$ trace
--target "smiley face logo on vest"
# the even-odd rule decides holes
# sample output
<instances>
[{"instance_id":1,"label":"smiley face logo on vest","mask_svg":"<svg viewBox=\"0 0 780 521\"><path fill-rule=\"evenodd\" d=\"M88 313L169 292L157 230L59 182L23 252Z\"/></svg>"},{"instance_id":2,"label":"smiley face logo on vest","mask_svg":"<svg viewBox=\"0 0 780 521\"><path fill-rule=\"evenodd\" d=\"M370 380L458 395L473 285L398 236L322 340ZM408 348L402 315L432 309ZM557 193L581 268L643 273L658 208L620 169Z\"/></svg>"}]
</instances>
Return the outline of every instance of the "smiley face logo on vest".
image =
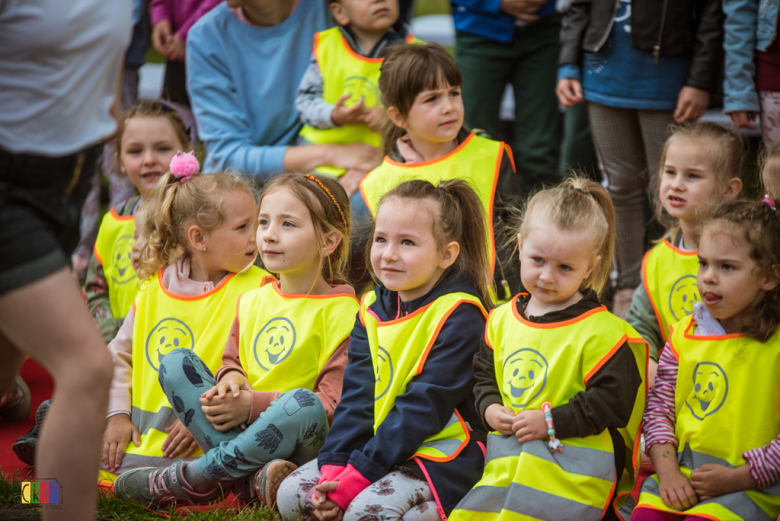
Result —
<instances>
[{"instance_id":1,"label":"smiley face logo on vest","mask_svg":"<svg viewBox=\"0 0 780 521\"><path fill-rule=\"evenodd\" d=\"M375 384L375 401L379 400L386 395L392 383L394 375L394 371L392 359L390 355L383 347L379 346L378 348L375 372L376 383Z\"/></svg>"},{"instance_id":2,"label":"smiley face logo on vest","mask_svg":"<svg viewBox=\"0 0 780 521\"><path fill-rule=\"evenodd\" d=\"M136 241L132 235L123 235L115 242L112 254L112 261L115 272L110 275L112 281L117 284L124 284L133 280L137 277L132 265L131 255L133 243Z\"/></svg>"},{"instance_id":3,"label":"smiley face logo on vest","mask_svg":"<svg viewBox=\"0 0 780 521\"><path fill-rule=\"evenodd\" d=\"M159 371L159 364L163 357L173 350L180 348L194 350L194 336L188 325L184 322L178 319L169 317L162 320L154 327L147 337L145 349L148 362L155 371Z\"/></svg>"},{"instance_id":4,"label":"smiley face logo on vest","mask_svg":"<svg viewBox=\"0 0 780 521\"><path fill-rule=\"evenodd\" d=\"M685 403L695 418L702 420L718 411L726 400L728 393L728 379L724 370L717 364L713 362L701 362L695 366L693 374L693 390Z\"/></svg>"},{"instance_id":5,"label":"smiley face logo on vest","mask_svg":"<svg viewBox=\"0 0 780 521\"><path fill-rule=\"evenodd\" d=\"M342 95L348 94L352 95L344 103L345 106L350 107L358 103L361 98L363 98L365 107L373 107L378 104L380 96L377 86L364 77L357 76L353 76L346 79L344 85Z\"/></svg>"},{"instance_id":6,"label":"smiley face logo on vest","mask_svg":"<svg viewBox=\"0 0 780 521\"><path fill-rule=\"evenodd\" d=\"M686 275L677 280L672 288L669 299L669 308L675 320L681 320L687 316L693 314L693 305L700 300L696 277L691 275Z\"/></svg>"},{"instance_id":7,"label":"smiley face logo on vest","mask_svg":"<svg viewBox=\"0 0 780 521\"><path fill-rule=\"evenodd\" d=\"M291 321L283 317L276 317L267 322L257 335L254 342L253 349L255 359L259 366L266 371L270 371L273 367L284 361L294 349L296 340L296 331Z\"/></svg>"},{"instance_id":8,"label":"smiley face logo on vest","mask_svg":"<svg viewBox=\"0 0 780 521\"><path fill-rule=\"evenodd\" d=\"M503 375L504 379L503 392L513 406L518 407L525 407L542 392L546 385L548 363L545 357L537 351L529 348L523 348L516 351L505 360L503 368Z\"/></svg>"}]
</instances>

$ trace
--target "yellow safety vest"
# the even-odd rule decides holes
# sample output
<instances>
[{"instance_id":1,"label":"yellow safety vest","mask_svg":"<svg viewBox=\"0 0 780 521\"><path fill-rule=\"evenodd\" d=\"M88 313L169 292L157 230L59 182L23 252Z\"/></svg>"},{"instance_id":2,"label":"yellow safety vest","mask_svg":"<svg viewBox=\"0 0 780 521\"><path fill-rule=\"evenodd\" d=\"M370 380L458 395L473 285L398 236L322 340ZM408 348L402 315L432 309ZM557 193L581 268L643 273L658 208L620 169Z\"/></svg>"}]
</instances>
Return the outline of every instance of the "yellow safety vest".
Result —
<instances>
[{"instance_id":1,"label":"yellow safety vest","mask_svg":"<svg viewBox=\"0 0 780 521\"><path fill-rule=\"evenodd\" d=\"M376 293L372 291L364 295L360 309L360 320L366 328L370 351L375 371L374 434L394 406L396 398L406 392L407 387L413 378L422 372L428 355L436 340L443 324L454 310L462 304L476 305L486 316L484 308L477 297L464 293L452 293L439 297L433 302L411 314L392 321L381 322L367 309L376 299ZM452 460L462 451L470 439L469 428L457 410L453 410L450 420L442 430L426 439L411 458L416 457L440 462Z\"/></svg>"},{"instance_id":2,"label":"yellow safety vest","mask_svg":"<svg viewBox=\"0 0 780 521\"><path fill-rule=\"evenodd\" d=\"M350 336L359 307L359 301L351 294L338 294L314 296L287 294L282 293L277 283L273 282L240 296L238 308L240 358L245 369L250 383L255 390L285 392L298 388L313 389L317 376L341 343Z\"/></svg>"},{"instance_id":3,"label":"yellow safety vest","mask_svg":"<svg viewBox=\"0 0 780 521\"><path fill-rule=\"evenodd\" d=\"M375 217L381 197L400 184L412 180L426 180L437 186L440 181L459 179L466 181L475 191L483 205L486 231L490 255L491 273L494 269L496 260L493 227L493 211L495 190L506 145L502 142L494 141L471 133L453 152L435 160L410 164L400 163L386 157L381 165L366 175L360 184L360 191L371 214Z\"/></svg>"},{"instance_id":4,"label":"yellow safety vest","mask_svg":"<svg viewBox=\"0 0 780 521\"><path fill-rule=\"evenodd\" d=\"M642 265L644 287L653 307L661 332L663 340L667 340L669 326L678 322L687 316L693 314L693 305L700 300L697 284L697 277L699 265L698 256L698 251L683 251L671 244L669 240L665 239L645 254Z\"/></svg>"},{"instance_id":5,"label":"yellow safety vest","mask_svg":"<svg viewBox=\"0 0 780 521\"><path fill-rule=\"evenodd\" d=\"M138 282L131 258L132 248L135 241L134 235L135 227L135 216L119 216L114 207L104 215L94 247L94 254L97 260L102 266L108 286L108 293L113 317L117 320L124 319L129 311L138 292Z\"/></svg>"},{"instance_id":6,"label":"yellow safety vest","mask_svg":"<svg viewBox=\"0 0 780 521\"><path fill-rule=\"evenodd\" d=\"M177 418L159 382L160 360L169 352L178 348L192 349L214 374L221 365L221 357L228 333L232 325L239 296L259 286L271 274L253 265L247 272L230 275L216 287L204 295L183 297L171 293L162 285L162 270L149 280L147 287L140 291L134 303L135 319L133 333L132 366L132 404L131 419L141 432L141 445L136 447L132 440L128 445L120 472L144 466L161 466L170 464L170 460L162 458L161 446L168 435L164 430ZM202 452L198 449L192 457L202 456ZM176 411L187 415L190 411Z\"/></svg>"},{"instance_id":7,"label":"yellow safety vest","mask_svg":"<svg viewBox=\"0 0 780 521\"><path fill-rule=\"evenodd\" d=\"M369 108L379 105L381 96L378 85L383 58L371 58L362 56L353 51L342 34L339 27L335 27L315 34L314 39L313 52L323 77L323 100L334 105L344 94L352 94L344 103L349 108L363 99L365 107ZM301 137L314 144L347 144L359 142L376 147L381 147L381 134L373 131L365 124L354 124L326 129L318 129L305 124L300 132ZM337 176L342 176L346 170L333 167L321 167L316 169L319 173ZM406 42L422 43L410 34Z\"/></svg>"},{"instance_id":8,"label":"yellow safety vest","mask_svg":"<svg viewBox=\"0 0 780 521\"><path fill-rule=\"evenodd\" d=\"M504 405L516 413L528 409L541 409L543 402L550 402L553 408L566 404L577 394L585 391L588 381L625 341L629 343L645 385L639 389L630 420L626 428L619 430L632 457L627 457L627 466L616 475L613 443L608 430L588 437L563 439L563 453L551 454L546 442L541 440L520 444L515 436L505 436L493 431L488 436L485 471L482 478L454 510L449 519L510 520L516 519L597 521L602 517L617 486L618 496L614 506L618 508L625 503L633 487L639 465L639 437L646 393L647 344L630 325L600 307L569 321L550 324L532 323L523 318L517 310L517 298L510 303L493 310L486 325L486 342L494 351L495 370Z\"/></svg>"},{"instance_id":9,"label":"yellow safety vest","mask_svg":"<svg viewBox=\"0 0 780 521\"><path fill-rule=\"evenodd\" d=\"M689 478L692 469L711 463L733 468L744 465L743 453L767 445L780 435L780 333L764 343L738 334L715 336L693 336L695 323L691 315L672 327L669 345L679 364L675 392L675 434L679 442L678 457L681 471ZM780 514L780 483L766 489L737 492L703 502L679 514L723 520L772 521ZM638 506L671 512L659 497L658 478L655 474L643 482Z\"/></svg>"}]
</instances>

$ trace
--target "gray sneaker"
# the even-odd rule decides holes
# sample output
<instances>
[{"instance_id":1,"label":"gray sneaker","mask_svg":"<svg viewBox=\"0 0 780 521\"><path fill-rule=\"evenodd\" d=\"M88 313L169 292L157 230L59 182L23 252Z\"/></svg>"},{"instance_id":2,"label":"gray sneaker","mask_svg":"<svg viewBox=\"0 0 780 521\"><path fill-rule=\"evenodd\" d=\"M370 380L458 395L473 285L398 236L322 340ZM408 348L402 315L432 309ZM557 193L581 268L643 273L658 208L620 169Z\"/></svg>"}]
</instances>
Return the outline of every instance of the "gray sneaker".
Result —
<instances>
[{"instance_id":1,"label":"gray sneaker","mask_svg":"<svg viewBox=\"0 0 780 521\"><path fill-rule=\"evenodd\" d=\"M113 485L113 489L117 497L136 502L152 508L166 507L173 503L190 503L197 504L204 503L218 499L222 491L218 486L206 493L196 493L184 479L183 470L188 462L178 462L164 468L152 467L139 468L127 471L118 476Z\"/></svg>"},{"instance_id":2,"label":"gray sneaker","mask_svg":"<svg viewBox=\"0 0 780 521\"><path fill-rule=\"evenodd\" d=\"M45 400L37 409L35 417L35 426L27 433L19 437L14 444L12 448L15 453L20 460L29 466L33 466L35 462L35 456L38 438L39 434L49 410L51 404L51 400Z\"/></svg>"}]
</instances>

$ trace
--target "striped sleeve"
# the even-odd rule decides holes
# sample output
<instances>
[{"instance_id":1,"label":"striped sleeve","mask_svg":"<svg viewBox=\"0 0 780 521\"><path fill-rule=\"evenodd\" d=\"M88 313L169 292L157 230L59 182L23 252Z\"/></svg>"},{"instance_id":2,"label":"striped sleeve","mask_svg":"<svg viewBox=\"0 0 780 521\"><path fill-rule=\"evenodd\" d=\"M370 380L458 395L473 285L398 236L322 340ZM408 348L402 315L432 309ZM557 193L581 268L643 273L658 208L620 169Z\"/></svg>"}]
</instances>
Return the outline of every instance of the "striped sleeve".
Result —
<instances>
[{"instance_id":1,"label":"striped sleeve","mask_svg":"<svg viewBox=\"0 0 780 521\"><path fill-rule=\"evenodd\" d=\"M769 487L780 481L780 436L763 447L750 450L743 454L743 458L751 464L750 474L755 479L758 484L757 488L761 489Z\"/></svg>"},{"instance_id":2,"label":"striped sleeve","mask_svg":"<svg viewBox=\"0 0 780 521\"><path fill-rule=\"evenodd\" d=\"M646 452L649 452L650 447L655 444L671 443L677 447L678 441L674 433L676 424L675 403L675 391L679 364L673 353L673 351L667 343L661 354L654 386L649 389L646 408L643 418L644 425L643 430L645 438Z\"/></svg>"}]
</instances>

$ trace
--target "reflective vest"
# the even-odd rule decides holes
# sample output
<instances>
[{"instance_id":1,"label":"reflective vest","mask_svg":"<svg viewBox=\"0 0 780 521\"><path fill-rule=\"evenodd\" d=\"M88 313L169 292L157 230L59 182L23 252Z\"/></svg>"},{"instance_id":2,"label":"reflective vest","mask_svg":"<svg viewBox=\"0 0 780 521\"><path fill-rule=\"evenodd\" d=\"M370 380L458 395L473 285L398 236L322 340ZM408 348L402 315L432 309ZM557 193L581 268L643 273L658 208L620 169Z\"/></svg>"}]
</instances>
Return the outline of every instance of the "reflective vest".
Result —
<instances>
[{"instance_id":1,"label":"reflective vest","mask_svg":"<svg viewBox=\"0 0 780 521\"><path fill-rule=\"evenodd\" d=\"M452 293L439 297L433 302L404 317L381 323L368 308L376 299L376 293L372 291L364 296L360 308L360 319L366 330L375 373L374 434L394 406L397 397L404 394L411 380L422 372L428 355L436 340L441 327L453 311L463 303L475 305L486 315L478 298L465 293ZM446 426L439 432L427 438L410 458L417 457L440 462L453 460L463 449L470 439L469 427L455 408Z\"/></svg>"},{"instance_id":2,"label":"reflective vest","mask_svg":"<svg viewBox=\"0 0 780 521\"><path fill-rule=\"evenodd\" d=\"M234 320L238 299L241 294L259 287L269 273L253 265L247 272L230 275L217 286L204 295L183 297L171 293L162 285L162 270L149 280L147 287L139 293L134 303L135 316L133 334L132 365L132 406L131 419L141 432L141 445L137 447L132 441L128 444L122 470L145 466L169 465L171 460L162 460L162 445L168 435L164 429L177 419L159 382L160 361L169 352L178 348L192 349L215 375L221 364L221 358L227 336ZM199 449L192 456L197 457L203 454ZM176 411L186 415L189 411Z\"/></svg>"},{"instance_id":3,"label":"reflective vest","mask_svg":"<svg viewBox=\"0 0 780 521\"><path fill-rule=\"evenodd\" d=\"M679 364L675 392L675 434L679 442L678 459L682 473L689 478L690 471L706 464L718 464L732 468L746 464L743 452L765 446L780 435L780 333L764 343L738 334L715 336L693 336L695 321L691 315L672 327L669 345ZM772 521L780 514L780 483L766 489L738 492L705 501L679 514L725 520ZM659 496L658 479L656 474L644 480L639 499L639 506L670 512Z\"/></svg>"},{"instance_id":4,"label":"reflective vest","mask_svg":"<svg viewBox=\"0 0 780 521\"><path fill-rule=\"evenodd\" d=\"M241 295L238 307L240 359L254 390L286 392L298 388L313 389L317 376L341 343L350 336L359 307L359 301L351 294L340 294L311 296L282 293L277 284L273 282Z\"/></svg>"},{"instance_id":5,"label":"reflective vest","mask_svg":"<svg viewBox=\"0 0 780 521\"><path fill-rule=\"evenodd\" d=\"M339 27L335 27L315 34L314 39L313 52L322 75L323 83L323 101L335 105L342 96L348 94L352 95L343 103L347 107L351 107L363 99L365 107L370 108L380 105L381 96L378 85L383 58L371 58L358 55L350 46L342 34ZM348 144L358 142L381 148L381 134L373 131L365 124L354 124L325 129L318 129L305 124L299 134L312 144ZM315 170L323 174L341 176L346 170L333 167L320 167ZM410 35L406 42L420 42Z\"/></svg>"},{"instance_id":6,"label":"reflective vest","mask_svg":"<svg viewBox=\"0 0 780 521\"><path fill-rule=\"evenodd\" d=\"M663 340L667 340L669 326L678 322L687 316L693 314L693 305L700 300L697 284L697 277L699 265L698 256L698 251L683 251L673 245L665 239L645 254L642 265L644 287L654 309Z\"/></svg>"},{"instance_id":7,"label":"reflective vest","mask_svg":"<svg viewBox=\"0 0 780 521\"><path fill-rule=\"evenodd\" d=\"M99 229L94 249L94 255L103 268L104 274L108 287L108 294L112 313L115 320L124 319L129 311L138 292L138 281L131 259L132 247L135 241L134 235L135 227L135 216L119 216L114 207L104 216Z\"/></svg>"},{"instance_id":8,"label":"reflective vest","mask_svg":"<svg viewBox=\"0 0 780 521\"><path fill-rule=\"evenodd\" d=\"M440 182L446 180L461 179L467 182L474 190L482 203L485 216L485 226L490 256L491 273L494 269L496 257L493 228L493 210L495 190L506 144L471 134L453 152L435 160L410 164L400 163L386 157L381 165L366 175L360 184L360 190L364 200L373 217L376 217L379 201L384 195L401 183L412 180L427 180L435 186Z\"/></svg>"},{"instance_id":9,"label":"reflective vest","mask_svg":"<svg viewBox=\"0 0 780 521\"><path fill-rule=\"evenodd\" d=\"M485 470L482 478L457 506L449 519L509 520L518 519L597 521L603 517L616 486L618 495L615 507L622 506L632 489L639 466L639 438L646 393L647 344L630 325L600 307L569 321L549 324L532 323L523 318L517 310L517 298L510 303L492 311L486 327L486 342L494 351L495 370L504 405L516 413L528 409L541 409L543 402L550 402L553 408L566 404L579 393L585 391L588 381L625 341L629 343L645 385L639 389L630 420L626 428L618 429L633 457L627 459L626 468L616 475L613 443L608 429L597 435L562 439L563 452L552 454L543 439L520 445L515 436L504 436L494 431L488 435Z\"/></svg>"}]
</instances>

